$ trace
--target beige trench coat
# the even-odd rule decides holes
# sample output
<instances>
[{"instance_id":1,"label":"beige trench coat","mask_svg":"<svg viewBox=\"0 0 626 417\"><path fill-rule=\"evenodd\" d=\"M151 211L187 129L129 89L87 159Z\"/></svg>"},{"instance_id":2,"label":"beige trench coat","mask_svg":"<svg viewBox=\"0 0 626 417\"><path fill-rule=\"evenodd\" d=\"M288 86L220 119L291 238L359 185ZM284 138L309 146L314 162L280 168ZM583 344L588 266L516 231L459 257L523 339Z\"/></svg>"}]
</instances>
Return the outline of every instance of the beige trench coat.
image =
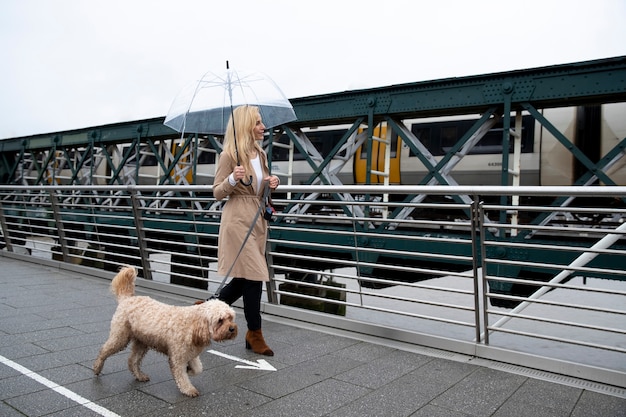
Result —
<instances>
[{"instance_id":1,"label":"beige trench coat","mask_svg":"<svg viewBox=\"0 0 626 417\"><path fill-rule=\"evenodd\" d=\"M263 190L257 190L257 180L255 172L252 172L253 176L252 186L245 186L239 182L233 187L230 183L228 177L233 172L236 162L228 155L221 153L213 186L213 193L218 201L228 197L228 201L224 204L220 224L218 242L218 274L225 276L232 267L229 277L235 277L258 281L269 281L269 275L265 253L268 226L266 221L261 213L239 256L237 255L262 202ZM263 179L269 175L269 171L266 154L261 152L261 164L263 171ZM268 186L267 182L263 182L261 187Z\"/></svg>"}]
</instances>

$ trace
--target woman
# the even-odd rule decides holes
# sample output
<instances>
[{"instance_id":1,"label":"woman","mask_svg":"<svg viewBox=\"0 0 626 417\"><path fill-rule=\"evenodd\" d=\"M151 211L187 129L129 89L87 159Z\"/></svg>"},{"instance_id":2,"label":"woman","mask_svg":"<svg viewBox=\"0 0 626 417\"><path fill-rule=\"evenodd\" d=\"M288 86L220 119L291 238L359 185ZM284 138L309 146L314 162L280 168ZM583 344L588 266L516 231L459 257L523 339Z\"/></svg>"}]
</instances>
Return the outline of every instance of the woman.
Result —
<instances>
[{"instance_id":1,"label":"woman","mask_svg":"<svg viewBox=\"0 0 626 417\"><path fill-rule=\"evenodd\" d=\"M218 274L227 275L229 270L234 278L218 293L218 298L230 305L243 295L244 313L248 328L246 335L246 347L257 353L273 357L273 351L267 346L262 333L260 308L263 282L269 281L269 274L265 254L267 231L267 224L262 215L259 215L246 243L242 245L260 206L264 205L263 192L267 185L273 190L279 186L279 177L269 175L267 157L260 144L265 130L258 108L254 106L240 106L234 110L225 133L224 148L220 156L213 186L213 193L217 200L229 198L224 206L220 224L218 246ZM252 181L250 185L244 185L240 180L248 183L251 177Z\"/></svg>"}]
</instances>

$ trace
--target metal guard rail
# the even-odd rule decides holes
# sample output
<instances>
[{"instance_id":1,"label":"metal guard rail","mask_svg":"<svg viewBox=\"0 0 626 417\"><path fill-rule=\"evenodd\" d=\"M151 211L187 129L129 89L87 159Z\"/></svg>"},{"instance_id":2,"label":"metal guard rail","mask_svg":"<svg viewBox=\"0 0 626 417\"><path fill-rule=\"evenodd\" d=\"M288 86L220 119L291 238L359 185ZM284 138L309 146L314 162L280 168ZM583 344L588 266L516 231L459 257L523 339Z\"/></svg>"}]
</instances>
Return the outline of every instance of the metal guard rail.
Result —
<instances>
[{"instance_id":1,"label":"metal guard rail","mask_svg":"<svg viewBox=\"0 0 626 417\"><path fill-rule=\"evenodd\" d=\"M562 374L626 388L626 269L626 209L607 208L605 199L624 199L626 187L376 186L317 186L281 186L283 192L301 196L302 200L274 199L279 210L271 222L267 254L272 279L264 293L264 313L331 327ZM138 266L143 285L200 299L215 290L223 278L216 274L217 238L221 211L208 186L0 186L0 255L89 269L110 278L122 263ZM415 207L448 214L449 221L410 217L397 222L380 214L408 203L383 202L372 197L383 195L470 195L471 204L415 203ZM587 205L569 207L485 205L481 198L495 195L586 197ZM492 222L486 214L505 210L508 214L556 212L546 224ZM279 211L298 204L321 204L317 214L300 215ZM352 194L362 198L308 202L305 196L317 193L324 195ZM599 199L596 207L588 206L589 196Z\"/></svg>"}]
</instances>

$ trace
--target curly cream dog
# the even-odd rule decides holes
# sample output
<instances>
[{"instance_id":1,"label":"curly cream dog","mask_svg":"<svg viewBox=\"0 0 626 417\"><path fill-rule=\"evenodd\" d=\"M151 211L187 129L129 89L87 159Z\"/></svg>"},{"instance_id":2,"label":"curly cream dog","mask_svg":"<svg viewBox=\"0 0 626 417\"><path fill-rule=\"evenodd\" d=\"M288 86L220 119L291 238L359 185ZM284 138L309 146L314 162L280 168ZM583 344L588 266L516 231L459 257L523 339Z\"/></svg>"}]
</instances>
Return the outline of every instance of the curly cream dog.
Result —
<instances>
[{"instance_id":1,"label":"curly cream dog","mask_svg":"<svg viewBox=\"0 0 626 417\"><path fill-rule=\"evenodd\" d=\"M111 282L111 291L117 296L118 306L112 319L109 338L102 347L94 364L94 374L99 375L106 359L110 356L124 349L132 341L132 349L128 362L129 369L138 381L148 381L150 377L141 371L140 366L143 358L149 349L153 349L168 356L170 369L178 387L183 394L192 397L198 396L199 392L192 384L188 375L196 375L202 371L202 364L199 357L204 348L210 344L211 340L220 341L236 338L238 330L235 320L235 311L224 302L215 300L196 305L180 307L163 304L146 296L134 296L136 269L131 267L123 267Z\"/></svg>"}]
</instances>

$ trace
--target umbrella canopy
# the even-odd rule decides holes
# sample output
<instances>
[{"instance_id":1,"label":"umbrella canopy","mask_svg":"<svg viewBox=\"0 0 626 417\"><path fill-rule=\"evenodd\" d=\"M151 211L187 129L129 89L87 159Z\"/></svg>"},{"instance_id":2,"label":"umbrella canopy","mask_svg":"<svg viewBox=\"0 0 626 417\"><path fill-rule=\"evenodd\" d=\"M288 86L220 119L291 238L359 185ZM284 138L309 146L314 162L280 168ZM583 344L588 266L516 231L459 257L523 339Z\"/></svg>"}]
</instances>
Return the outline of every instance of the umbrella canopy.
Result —
<instances>
[{"instance_id":1,"label":"umbrella canopy","mask_svg":"<svg viewBox=\"0 0 626 417\"><path fill-rule=\"evenodd\" d=\"M259 108L264 125L269 128L296 120L296 116L292 106L289 101L271 78L260 72L241 70L227 69L222 73L206 72L201 79L190 84L180 92L173 102L163 124L181 132L188 132L224 135L232 109L242 105L253 105Z\"/></svg>"}]
</instances>

